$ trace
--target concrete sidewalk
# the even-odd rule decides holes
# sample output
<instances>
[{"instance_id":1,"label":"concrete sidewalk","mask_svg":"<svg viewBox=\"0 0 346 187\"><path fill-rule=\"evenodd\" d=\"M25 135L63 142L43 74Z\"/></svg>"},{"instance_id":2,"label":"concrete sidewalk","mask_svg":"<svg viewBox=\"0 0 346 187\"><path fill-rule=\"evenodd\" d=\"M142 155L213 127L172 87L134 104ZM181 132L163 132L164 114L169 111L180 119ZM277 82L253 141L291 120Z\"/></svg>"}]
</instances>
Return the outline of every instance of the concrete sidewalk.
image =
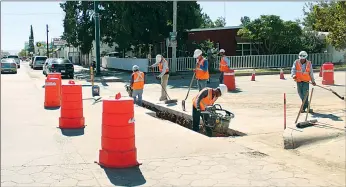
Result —
<instances>
[{"instance_id":1,"label":"concrete sidewalk","mask_svg":"<svg viewBox=\"0 0 346 187\"><path fill-rule=\"evenodd\" d=\"M93 162L98 161L98 151L101 147L101 125L102 103L95 103L87 98L91 97L90 87L83 87L84 109L84 115L86 119L86 128L82 131L61 132L57 127L60 110L43 110L43 98L44 90L42 86L44 78L33 78L27 75L33 72L25 67L20 69L18 76L2 76L2 93L3 98L1 102L2 112L2 151L1 186L135 186L139 185L148 186L305 186L345 186L345 173L341 170L323 165L317 164L313 161L294 155L289 152L278 151L262 144L255 142L249 147L239 143L236 138L209 138L173 123L152 117L152 111L139 107L135 107L136 129L136 146L138 150L138 161L142 163L141 167L121 170L111 169L103 169ZM120 82L113 86L101 86L103 98L112 97L119 91L125 96L126 94ZM12 93L27 93L18 97ZM14 106L18 113L14 113ZM261 150L256 149L261 146Z\"/></svg>"}]
</instances>

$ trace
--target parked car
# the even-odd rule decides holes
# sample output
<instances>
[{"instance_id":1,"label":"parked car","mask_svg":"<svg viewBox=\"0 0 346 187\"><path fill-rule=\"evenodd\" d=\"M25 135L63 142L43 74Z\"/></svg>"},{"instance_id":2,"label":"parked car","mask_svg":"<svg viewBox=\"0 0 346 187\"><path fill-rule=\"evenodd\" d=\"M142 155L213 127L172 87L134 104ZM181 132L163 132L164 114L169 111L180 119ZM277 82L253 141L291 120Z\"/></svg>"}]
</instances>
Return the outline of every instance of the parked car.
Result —
<instances>
[{"instance_id":1,"label":"parked car","mask_svg":"<svg viewBox=\"0 0 346 187\"><path fill-rule=\"evenodd\" d=\"M47 76L49 73L53 73L57 72L61 73L62 76L65 76L69 78L73 78L74 76L74 67L70 60L66 59L58 58L49 58L51 59L47 59L47 60L43 67L43 74Z\"/></svg>"},{"instance_id":2,"label":"parked car","mask_svg":"<svg viewBox=\"0 0 346 187\"><path fill-rule=\"evenodd\" d=\"M40 69L43 68L43 64L44 64L47 58L46 56L35 56L32 61L32 69L35 69L33 70L40 68Z\"/></svg>"},{"instance_id":3,"label":"parked car","mask_svg":"<svg viewBox=\"0 0 346 187\"><path fill-rule=\"evenodd\" d=\"M17 65L18 69L20 68L20 60L19 56L15 55L10 55L6 57L9 58L14 59Z\"/></svg>"},{"instance_id":4,"label":"parked car","mask_svg":"<svg viewBox=\"0 0 346 187\"><path fill-rule=\"evenodd\" d=\"M1 59L1 74L4 73L12 73L17 74L17 65L14 59L8 58L6 59Z\"/></svg>"}]
</instances>

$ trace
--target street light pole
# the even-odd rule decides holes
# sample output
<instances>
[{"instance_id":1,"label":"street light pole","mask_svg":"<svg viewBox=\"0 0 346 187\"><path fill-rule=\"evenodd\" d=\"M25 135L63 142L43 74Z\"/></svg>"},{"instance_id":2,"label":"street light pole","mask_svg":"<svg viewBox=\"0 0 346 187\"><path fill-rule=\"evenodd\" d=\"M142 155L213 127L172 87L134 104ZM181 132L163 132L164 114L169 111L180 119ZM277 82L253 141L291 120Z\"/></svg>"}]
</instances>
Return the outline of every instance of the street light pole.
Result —
<instances>
[{"instance_id":1,"label":"street light pole","mask_svg":"<svg viewBox=\"0 0 346 187\"><path fill-rule=\"evenodd\" d=\"M177 34L177 1L175 0L173 2L173 33ZM176 71L177 62L176 55L176 51L177 45L173 45L172 48L172 72L175 73ZM176 34L175 37L176 39Z\"/></svg>"},{"instance_id":2,"label":"street light pole","mask_svg":"<svg viewBox=\"0 0 346 187\"><path fill-rule=\"evenodd\" d=\"M49 31L48 28L48 24L46 24L46 36L47 34L46 38L47 36L46 40L46 44L47 54L47 58L49 58L49 47L48 42L49 44L48 35Z\"/></svg>"},{"instance_id":3,"label":"street light pole","mask_svg":"<svg viewBox=\"0 0 346 187\"><path fill-rule=\"evenodd\" d=\"M95 41L96 61L96 74L97 76L100 75L100 35L99 20L99 16L98 9L99 1L94 1L94 9L95 15L94 13L95 25Z\"/></svg>"}]
</instances>

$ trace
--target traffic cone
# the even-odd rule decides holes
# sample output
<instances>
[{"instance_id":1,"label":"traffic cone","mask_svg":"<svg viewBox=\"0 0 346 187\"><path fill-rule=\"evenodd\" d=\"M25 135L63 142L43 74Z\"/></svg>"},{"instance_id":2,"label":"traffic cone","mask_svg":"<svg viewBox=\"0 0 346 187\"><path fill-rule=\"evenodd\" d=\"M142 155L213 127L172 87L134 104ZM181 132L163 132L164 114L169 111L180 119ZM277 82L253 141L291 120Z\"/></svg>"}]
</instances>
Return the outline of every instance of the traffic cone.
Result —
<instances>
[{"instance_id":1,"label":"traffic cone","mask_svg":"<svg viewBox=\"0 0 346 187\"><path fill-rule=\"evenodd\" d=\"M252 73L251 80L251 81L255 81L255 68Z\"/></svg>"},{"instance_id":2,"label":"traffic cone","mask_svg":"<svg viewBox=\"0 0 346 187\"><path fill-rule=\"evenodd\" d=\"M319 77L322 77L322 68L323 66L320 67Z\"/></svg>"},{"instance_id":3,"label":"traffic cone","mask_svg":"<svg viewBox=\"0 0 346 187\"><path fill-rule=\"evenodd\" d=\"M285 79L283 69L281 67L280 74L280 79L284 79L283 80Z\"/></svg>"}]
</instances>

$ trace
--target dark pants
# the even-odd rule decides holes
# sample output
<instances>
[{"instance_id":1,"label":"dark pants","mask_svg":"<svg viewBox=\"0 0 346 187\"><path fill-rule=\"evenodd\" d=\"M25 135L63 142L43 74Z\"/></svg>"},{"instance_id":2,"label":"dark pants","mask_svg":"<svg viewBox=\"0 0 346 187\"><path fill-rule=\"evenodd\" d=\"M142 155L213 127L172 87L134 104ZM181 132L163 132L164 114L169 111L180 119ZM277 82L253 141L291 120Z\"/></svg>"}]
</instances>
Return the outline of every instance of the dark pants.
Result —
<instances>
[{"instance_id":1,"label":"dark pants","mask_svg":"<svg viewBox=\"0 0 346 187\"><path fill-rule=\"evenodd\" d=\"M307 82L297 82L297 89L300 99L301 97L302 103L306 94L309 94L309 83ZM305 101L303 108L304 112L307 109L308 105L308 95L307 98Z\"/></svg>"},{"instance_id":2,"label":"dark pants","mask_svg":"<svg viewBox=\"0 0 346 187\"><path fill-rule=\"evenodd\" d=\"M219 80L220 84L223 84L224 72L221 72L220 75Z\"/></svg>"},{"instance_id":3,"label":"dark pants","mask_svg":"<svg viewBox=\"0 0 346 187\"><path fill-rule=\"evenodd\" d=\"M193 131L198 132L199 132L200 119L203 114L200 113L202 112L197 111L197 110L193 105L192 119L193 117ZM212 137L212 131L209 127L205 127L207 136ZM206 122L209 116L207 115L202 116L204 117L204 118Z\"/></svg>"}]
</instances>

